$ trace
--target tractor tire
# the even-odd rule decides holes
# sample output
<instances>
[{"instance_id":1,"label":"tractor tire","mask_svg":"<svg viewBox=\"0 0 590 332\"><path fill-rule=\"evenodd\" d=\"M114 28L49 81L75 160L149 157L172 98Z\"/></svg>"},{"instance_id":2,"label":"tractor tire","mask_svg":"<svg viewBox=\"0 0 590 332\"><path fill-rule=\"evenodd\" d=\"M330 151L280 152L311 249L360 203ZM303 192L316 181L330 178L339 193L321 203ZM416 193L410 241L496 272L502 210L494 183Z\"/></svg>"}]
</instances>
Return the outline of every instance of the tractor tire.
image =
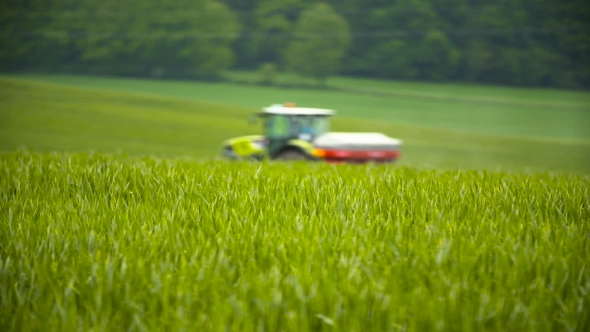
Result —
<instances>
[{"instance_id":1,"label":"tractor tire","mask_svg":"<svg viewBox=\"0 0 590 332\"><path fill-rule=\"evenodd\" d=\"M281 151L275 158L276 160L289 161L301 161L310 160L310 158L308 155L301 151L296 149L286 149L288 150Z\"/></svg>"}]
</instances>

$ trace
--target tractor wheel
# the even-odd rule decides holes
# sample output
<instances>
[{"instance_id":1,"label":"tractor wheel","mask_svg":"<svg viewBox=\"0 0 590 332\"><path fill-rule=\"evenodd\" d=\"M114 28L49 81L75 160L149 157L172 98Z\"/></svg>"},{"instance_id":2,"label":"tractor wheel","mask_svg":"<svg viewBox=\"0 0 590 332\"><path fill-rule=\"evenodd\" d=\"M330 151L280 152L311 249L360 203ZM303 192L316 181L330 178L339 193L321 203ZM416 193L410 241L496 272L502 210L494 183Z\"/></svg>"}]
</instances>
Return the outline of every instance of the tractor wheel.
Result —
<instances>
[{"instance_id":1,"label":"tractor wheel","mask_svg":"<svg viewBox=\"0 0 590 332\"><path fill-rule=\"evenodd\" d=\"M276 157L277 160L290 161L296 161L309 160L310 158L304 152L294 149L288 149L279 153Z\"/></svg>"}]
</instances>

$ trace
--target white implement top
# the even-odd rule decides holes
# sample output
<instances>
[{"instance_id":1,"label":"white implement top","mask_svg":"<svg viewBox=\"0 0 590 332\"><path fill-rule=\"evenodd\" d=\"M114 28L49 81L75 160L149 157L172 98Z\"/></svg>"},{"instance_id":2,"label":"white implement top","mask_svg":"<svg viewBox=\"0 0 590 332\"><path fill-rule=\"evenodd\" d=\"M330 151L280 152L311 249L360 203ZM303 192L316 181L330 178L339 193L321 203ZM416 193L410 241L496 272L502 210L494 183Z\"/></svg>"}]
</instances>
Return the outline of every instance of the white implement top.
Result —
<instances>
[{"instance_id":1,"label":"white implement top","mask_svg":"<svg viewBox=\"0 0 590 332\"><path fill-rule=\"evenodd\" d=\"M370 132L364 133L351 133L331 132L318 136L314 142L314 145L321 148L335 148L358 149L376 149L397 150L402 144L401 140L389 137L381 133L374 133Z\"/></svg>"},{"instance_id":2,"label":"white implement top","mask_svg":"<svg viewBox=\"0 0 590 332\"><path fill-rule=\"evenodd\" d=\"M289 115L317 115L330 116L335 114L335 111L326 109L313 108L309 108L295 107L294 104L285 103L285 105L279 104L273 105L269 107L263 108L263 113L266 114Z\"/></svg>"}]
</instances>

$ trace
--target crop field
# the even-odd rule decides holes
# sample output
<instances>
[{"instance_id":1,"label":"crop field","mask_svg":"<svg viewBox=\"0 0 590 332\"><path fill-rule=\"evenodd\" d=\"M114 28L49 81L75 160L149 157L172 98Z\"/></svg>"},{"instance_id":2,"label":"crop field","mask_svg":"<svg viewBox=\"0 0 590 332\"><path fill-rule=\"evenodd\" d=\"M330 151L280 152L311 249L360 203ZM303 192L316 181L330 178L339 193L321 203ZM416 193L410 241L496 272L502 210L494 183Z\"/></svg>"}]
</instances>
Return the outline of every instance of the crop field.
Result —
<instances>
[{"instance_id":1,"label":"crop field","mask_svg":"<svg viewBox=\"0 0 590 332\"><path fill-rule=\"evenodd\" d=\"M63 76L0 76L0 331L128 330L213 331L450 331L590 331L590 114L588 93L353 80L339 77L330 82L335 90L287 89L225 83L213 84ZM318 163L228 162L217 159L222 141L235 136L260 133L260 125L248 126L247 117L262 106L292 100L304 106L335 108L339 113L332 123L332 131L379 131L404 140L401 160L395 165L336 166ZM241 80L254 80L249 73L232 73Z\"/></svg>"},{"instance_id":2,"label":"crop field","mask_svg":"<svg viewBox=\"0 0 590 332\"><path fill-rule=\"evenodd\" d=\"M485 171L438 171L401 167L367 166L359 167L301 164L203 162L81 154L47 154L16 152L3 155L0 161L0 296L1 300L0 325L1 330L179 330L304 331L308 330L385 331L474 330L541 331L568 330L587 331L590 327L590 223L590 181L587 176L543 173L532 175Z\"/></svg>"},{"instance_id":3,"label":"crop field","mask_svg":"<svg viewBox=\"0 0 590 332\"><path fill-rule=\"evenodd\" d=\"M332 121L332 131L378 131L402 139L404 143L400 165L416 167L455 169L482 169L516 171L561 171L590 174L590 112L587 108L590 101L588 93L561 91L520 91L510 94L500 88L451 87L431 85L407 85L403 91L400 84L386 83L380 89L397 95L385 96L339 91L318 91L302 89L285 89L225 84L215 84L59 76L0 77L0 150L28 149L38 151L126 153L131 155L197 159L209 159L218 156L222 141L235 136L260 133L261 125L248 125L247 117L264 106L283 101L295 101L304 106L336 108L338 114ZM351 82L336 80L337 88Z\"/></svg>"},{"instance_id":4,"label":"crop field","mask_svg":"<svg viewBox=\"0 0 590 332\"><path fill-rule=\"evenodd\" d=\"M22 75L15 78L48 83L110 91L139 93L145 96L160 96L186 100L206 101L254 111L271 104L292 101L305 106L335 109L340 117L386 122L391 124L408 125L454 131L509 136L519 136L590 142L590 93L585 91L570 91L453 85L449 84L407 83L344 78L335 78L329 81L330 87L339 90L305 89L290 89L223 83L210 83L188 82L50 75ZM239 73L230 75L244 81L254 81L253 77Z\"/></svg>"}]
</instances>

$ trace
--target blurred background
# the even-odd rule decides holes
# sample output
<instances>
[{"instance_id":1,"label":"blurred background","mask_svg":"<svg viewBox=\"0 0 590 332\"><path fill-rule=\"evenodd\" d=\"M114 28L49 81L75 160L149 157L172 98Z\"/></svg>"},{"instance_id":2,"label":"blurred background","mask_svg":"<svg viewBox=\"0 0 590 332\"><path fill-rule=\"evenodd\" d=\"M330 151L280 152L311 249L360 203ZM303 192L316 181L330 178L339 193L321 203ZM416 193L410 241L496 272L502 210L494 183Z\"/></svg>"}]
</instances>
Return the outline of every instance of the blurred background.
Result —
<instances>
[{"instance_id":1,"label":"blurred background","mask_svg":"<svg viewBox=\"0 0 590 332\"><path fill-rule=\"evenodd\" d=\"M0 149L9 150L20 148L48 151L99 151L172 156L216 156L222 140L233 136L260 132L261 128L248 126L244 116L261 107L288 101L303 106L335 109L334 130L379 131L405 141L404 164L422 166L560 170L587 172L590 164L590 28L590 7L586 1L524 0L477 1L463 0L348 0L334 1L290 0L87 0L5 0L0 6L1 46L0 50L1 102Z\"/></svg>"}]
</instances>

